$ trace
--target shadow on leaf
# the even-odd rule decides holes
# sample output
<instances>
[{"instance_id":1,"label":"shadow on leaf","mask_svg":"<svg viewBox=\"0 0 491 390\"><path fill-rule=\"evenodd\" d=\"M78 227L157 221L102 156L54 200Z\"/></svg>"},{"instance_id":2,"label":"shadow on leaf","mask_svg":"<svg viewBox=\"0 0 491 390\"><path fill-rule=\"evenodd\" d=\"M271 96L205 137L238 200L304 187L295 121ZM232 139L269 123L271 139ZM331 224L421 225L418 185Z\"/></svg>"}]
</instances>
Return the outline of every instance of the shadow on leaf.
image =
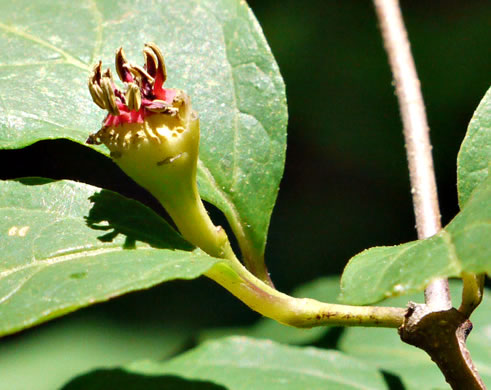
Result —
<instances>
[{"instance_id":1,"label":"shadow on leaf","mask_svg":"<svg viewBox=\"0 0 491 390\"><path fill-rule=\"evenodd\" d=\"M382 370L381 371L381 372L387 385L389 390L406 390L406 388L403 383L400 377L388 371Z\"/></svg>"},{"instance_id":2,"label":"shadow on leaf","mask_svg":"<svg viewBox=\"0 0 491 390\"><path fill-rule=\"evenodd\" d=\"M226 387L205 381L192 380L170 375L154 376L149 376L127 372L121 369L114 369L110 370L97 370L78 377L66 384L61 390L83 390L87 389L96 390L175 390L227 390Z\"/></svg>"},{"instance_id":3,"label":"shadow on leaf","mask_svg":"<svg viewBox=\"0 0 491 390\"><path fill-rule=\"evenodd\" d=\"M102 190L88 198L94 204L85 219L87 224L91 229L98 230L105 233L97 238L103 242L111 242L120 234L125 236L125 241L123 245L124 249L135 249L137 241L143 242L155 248L162 249L175 249L188 251L192 251L194 247L186 241L158 215L152 210L136 201L126 198L107 190Z\"/></svg>"},{"instance_id":4,"label":"shadow on leaf","mask_svg":"<svg viewBox=\"0 0 491 390\"><path fill-rule=\"evenodd\" d=\"M58 180L48 178L32 176L28 177L26 177L16 178L12 180L22 184L31 186L42 185L50 183L57 181Z\"/></svg>"}]
</instances>

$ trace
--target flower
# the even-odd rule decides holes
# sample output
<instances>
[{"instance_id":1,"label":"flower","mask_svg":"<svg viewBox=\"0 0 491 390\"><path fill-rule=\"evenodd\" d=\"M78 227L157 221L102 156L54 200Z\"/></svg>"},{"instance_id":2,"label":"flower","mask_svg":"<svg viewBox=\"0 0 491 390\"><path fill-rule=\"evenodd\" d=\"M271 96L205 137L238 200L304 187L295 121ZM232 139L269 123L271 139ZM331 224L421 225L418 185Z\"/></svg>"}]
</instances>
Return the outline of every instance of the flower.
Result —
<instances>
[{"instance_id":1,"label":"flower","mask_svg":"<svg viewBox=\"0 0 491 390\"><path fill-rule=\"evenodd\" d=\"M101 68L103 63L99 62L95 67L89 80L89 90L95 103L103 109L107 109L109 113L104 122L103 128L128 123L143 123L145 118L155 113L166 113L174 115L178 112L172 105L177 94L176 90L163 88L166 78L166 70L164 60L160 50L154 43L147 43L144 50L145 68L129 64L126 59L123 49L119 48L116 54L116 69L119 77L128 87L124 94L115 85L109 68L102 75Z\"/></svg>"},{"instance_id":2,"label":"flower","mask_svg":"<svg viewBox=\"0 0 491 390\"><path fill-rule=\"evenodd\" d=\"M197 189L196 177L200 132L198 115L192 110L190 99L182 90L163 88L167 76L163 56L159 48L153 43L146 43L143 52L145 60L145 67L129 64L121 47L116 53L116 69L119 77L126 87L124 93L115 86L110 69L102 73L100 61L93 69L88 82L89 90L93 100L99 107L109 111L100 130L88 137L87 144L106 144L114 162L132 179L147 190L160 201L177 226L183 237L209 254L216 257L234 257L225 231L220 227L214 226L203 205Z\"/></svg>"},{"instance_id":3,"label":"flower","mask_svg":"<svg viewBox=\"0 0 491 390\"><path fill-rule=\"evenodd\" d=\"M131 141L128 132L134 139L141 137L137 129L141 130L145 135L157 141L159 134L147 131L147 126L117 128L122 125L135 123L144 124L147 119L157 114L161 114L176 118L178 122L182 122L188 114L189 98L183 91L175 89L168 89L163 87L167 77L165 63L160 49L153 43L146 43L143 51L146 66L142 67L128 63L122 48L117 49L115 63L117 72L119 77L126 87L126 91L123 92L116 87L109 67L103 74L101 70L102 65L101 61L94 67L88 83L90 93L94 102L100 107L107 110L108 114L104 120L102 128L96 133L89 136L86 143L93 144L106 144L113 151L109 145L117 138L119 142L125 145Z\"/></svg>"},{"instance_id":4,"label":"flower","mask_svg":"<svg viewBox=\"0 0 491 390\"><path fill-rule=\"evenodd\" d=\"M126 87L124 93L116 87L109 68L102 74L100 61L94 68L89 78L89 90L95 103L108 112L101 129L88 137L87 144L106 144L114 161L131 177L139 184L151 192L158 198L162 197L162 193L177 186L182 187L182 182L187 185L196 180L196 169L199 145L199 121L196 113L192 110L189 97L181 90L163 88L167 76L163 56L159 48L154 43L147 43L144 49L145 67L128 64L122 48L117 50L115 62L118 75Z\"/></svg>"}]
</instances>

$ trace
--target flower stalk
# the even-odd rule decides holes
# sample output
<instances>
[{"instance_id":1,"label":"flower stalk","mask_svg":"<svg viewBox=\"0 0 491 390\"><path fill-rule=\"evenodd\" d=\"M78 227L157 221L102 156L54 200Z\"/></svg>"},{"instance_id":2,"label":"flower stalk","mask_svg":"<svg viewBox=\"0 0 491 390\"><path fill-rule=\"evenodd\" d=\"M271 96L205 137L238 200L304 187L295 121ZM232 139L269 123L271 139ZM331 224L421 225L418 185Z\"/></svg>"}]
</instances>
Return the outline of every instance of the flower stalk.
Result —
<instances>
[{"instance_id":1,"label":"flower stalk","mask_svg":"<svg viewBox=\"0 0 491 390\"><path fill-rule=\"evenodd\" d=\"M280 292L258 279L237 261L228 261L215 264L205 275L221 285L252 309L267 317L271 318L283 324L300 328L310 328L320 326L353 326L397 328L402 325L406 309L393 307L354 306L326 303L308 298L296 298Z\"/></svg>"}]
</instances>

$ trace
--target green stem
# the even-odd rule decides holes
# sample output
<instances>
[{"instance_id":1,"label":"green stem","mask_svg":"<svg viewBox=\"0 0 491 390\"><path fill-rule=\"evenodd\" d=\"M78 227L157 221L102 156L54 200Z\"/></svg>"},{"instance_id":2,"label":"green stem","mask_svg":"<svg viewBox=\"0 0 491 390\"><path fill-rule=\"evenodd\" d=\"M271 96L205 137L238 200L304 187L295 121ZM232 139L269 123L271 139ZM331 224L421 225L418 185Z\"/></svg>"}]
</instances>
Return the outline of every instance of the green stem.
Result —
<instances>
[{"instance_id":1,"label":"green stem","mask_svg":"<svg viewBox=\"0 0 491 390\"><path fill-rule=\"evenodd\" d=\"M371 326L396 328L402 325L405 312L403 308L353 306L324 303L312 299L291 297L278 291L260 279L243 266L236 257L230 245L227 235L223 229L214 225L204 207L198 193L196 181L191 184L192 191L186 191L175 188L181 196L175 202L167 196L163 197L157 196L176 224L184 238L191 242L212 256L225 259L212 267L205 275L221 285L252 309L283 324L303 328L326 325ZM190 184L180 182L182 186L189 189Z\"/></svg>"},{"instance_id":2,"label":"green stem","mask_svg":"<svg viewBox=\"0 0 491 390\"><path fill-rule=\"evenodd\" d=\"M226 233L222 227L214 225L209 216L202 202L198 192L196 181L192 177L192 183L187 183L179 182L183 189L175 188L176 192L181 196L177 197L168 197L167 195L160 197L156 194L159 201L164 207L178 228L184 238L204 251L211 256L219 258L236 259L235 255L232 249ZM190 192L189 188L193 189Z\"/></svg>"},{"instance_id":3,"label":"green stem","mask_svg":"<svg viewBox=\"0 0 491 390\"><path fill-rule=\"evenodd\" d=\"M406 310L402 308L386 307L353 306L324 303L310 298L295 298L282 293L269 286L254 276L237 260L231 260L218 263L204 274L225 288L252 309L265 316L287 325L302 328L330 325L380 327L396 328L402 325Z\"/></svg>"},{"instance_id":4,"label":"green stem","mask_svg":"<svg viewBox=\"0 0 491 390\"><path fill-rule=\"evenodd\" d=\"M228 221L239 246L242 256L244 264L251 273L267 284L274 288L274 286L265 263L264 256L264 248L259 248L253 244L253 241L248 233L244 223L232 205L222 209ZM206 176L207 180L214 183L214 179L206 167L199 160L198 164L201 168L201 172Z\"/></svg>"}]
</instances>

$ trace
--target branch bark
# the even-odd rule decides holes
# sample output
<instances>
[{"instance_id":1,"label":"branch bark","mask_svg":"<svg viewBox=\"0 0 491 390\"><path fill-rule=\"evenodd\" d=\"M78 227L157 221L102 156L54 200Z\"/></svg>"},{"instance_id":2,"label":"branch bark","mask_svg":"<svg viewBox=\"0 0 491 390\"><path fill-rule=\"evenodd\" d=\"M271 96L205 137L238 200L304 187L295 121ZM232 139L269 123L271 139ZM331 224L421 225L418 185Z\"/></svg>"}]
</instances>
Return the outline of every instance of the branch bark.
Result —
<instances>
[{"instance_id":1,"label":"branch bark","mask_svg":"<svg viewBox=\"0 0 491 390\"><path fill-rule=\"evenodd\" d=\"M418 238L423 239L436 234L441 228L440 216L428 125L419 80L417 75L399 5L398 0L374 0L375 9L379 20L385 47L394 78L403 126L410 176L411 186ZM448 383L455 389L486 389L473 364L469 353L465 345L465 340L472 327L467 315L453 308L446 278L433 281L425 290L425 305L410 304L404 323L399 330L402 340L426 351L439 367ZM474 301L467 311L472 311Z\"/></svg>"},{"instance_id":2,"label":"branch bark","mask_svg":"<svg viewBox=\"0 0 491 390\"><path fill-rule=\"evenodd\" d=\"M385 45L394 78L401 115L406 146L414 208L418 238L423 239L436 234L441 228L440 215L429 133L424 104L420 86L398 2L397 0L374 0L375 7L380 24ZM428 305L444 310L452 307L447 280L436 280L425 290L425 300Z\"/></svg>"},{"instance_id":3,"label":"branch bark","mask_svg":"<svg viewBox=\"0 0 491 390\"><path fill-rule=\"evenodd\" d=\"M472 362L470 354L466 347L465 341L472 328L472 324L464 314L454 308L443 311L434 311L426 305L421 305L410 303L404 326L399 329L400 334L403 341L426 351L444 374L446 380L453 389L481 390L486 388Z\"/></svg>"}]
</instances>

